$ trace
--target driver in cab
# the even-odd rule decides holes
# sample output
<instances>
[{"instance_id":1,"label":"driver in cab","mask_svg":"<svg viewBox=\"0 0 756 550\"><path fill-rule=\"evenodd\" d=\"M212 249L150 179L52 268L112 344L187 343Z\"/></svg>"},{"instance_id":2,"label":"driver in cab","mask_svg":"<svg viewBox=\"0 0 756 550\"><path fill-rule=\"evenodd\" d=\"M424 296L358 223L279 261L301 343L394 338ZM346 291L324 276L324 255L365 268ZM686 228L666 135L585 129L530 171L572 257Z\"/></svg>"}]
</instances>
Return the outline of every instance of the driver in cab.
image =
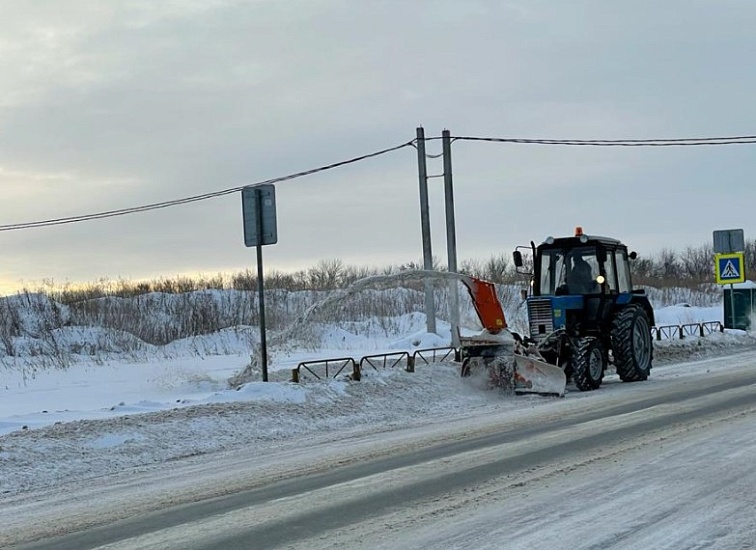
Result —
<instances>
[{"instance_id":1,"label":"driver in cab","mask_svg":"<svg viewBox=\"0 0 756 550\"><path fill-rule=\"evenodd\" d=\"M598 292L597 284L594 279L591 267L580 254L573 257L573 265L571 270L566 279L569 294L588 294Z\"/></svg>"}]
</instances>

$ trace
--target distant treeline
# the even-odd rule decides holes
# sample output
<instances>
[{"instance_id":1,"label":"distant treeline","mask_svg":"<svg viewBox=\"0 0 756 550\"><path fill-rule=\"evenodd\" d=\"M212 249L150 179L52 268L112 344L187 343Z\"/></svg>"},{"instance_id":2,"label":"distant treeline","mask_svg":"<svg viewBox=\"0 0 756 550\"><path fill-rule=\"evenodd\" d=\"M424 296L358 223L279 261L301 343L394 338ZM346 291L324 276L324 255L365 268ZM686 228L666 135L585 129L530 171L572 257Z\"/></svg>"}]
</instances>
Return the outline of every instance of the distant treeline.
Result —
<instances>
[{"instance_id":1,"label":"distant treeline","mask_svg":"<svg viewBox=\"0 0 756 550\"><path fill-rule=\"evenodd\" d=\"M101 280L85 285L56 285L50 281L40 288L0 298L0 367L18 368L31 377L39 368L64 367L83 356L99 358L127 354L137 360L151 353L176 354L188 345L199 354L225 354L253 348L258 338L252 327L259 327L259 315L256 272L246 271L228 275L165 278L146 282ZM338 260L324 260L314 267L290 273L272 271L266 275L266 326L275 333L297 328L287 339L316 348L321 327L333 325L353 334L371 334L378 330L382 335L400 335L412 319L415 332L425 310L423 281L407 276L406 271L420 269L423 265L410 263L380 269L349 266ZM713 283L711 249L703 247L682 252L664 251L654 257L634 261L636 284L644 285L655 308L682 303L700 306L721 305L721 289ZM497 293L510 325L521 333L528 324L520 290L527 285L528 277L517 273L509 255L496 255L485 261L465 261L460 264L460 271L497 283ZM437 318L448 322L455 307L448 284L434 285L435 310ZM461 327L475 327L478 321L470 300L463 295L459 305ZM359 292L349 293L338 291L367 276L376 279ZM749 243L748 259L754 258L754 243ZM436 270L444 270L437 261ZM301 320L307 311L307 323Z\"/></svg>"},{"instance_id":2,"label":"distant treeline","mask_svg":"<svg viewBox=\"0 0 756 550\"><path fill-rule=\"evenodd\" d=\"M179 276L140 282L104 279L81 285L69 284L59 285L50 280L41 288L23 290L41 293L63 305L103 297L134 297L154 292L174 294L204 290L257 290L257 273L248 269L241 272L209 276L199 275L193 277ZM706 244L696 247L689 246L682 251L666 248L652 256L645 257L641 255L631 263L634 285L658 288L681 287L693 288L714 281L713 245ZM265 274L265 289L294 291L328 291L346 287L358 280L373 275L391 275L410 270L423 269L423 262L412 262L380 268L348 265L338 259L327 259L310 268L292 272L273 270ZM494 283L512 285L526 282L527 277L517 272L509 254L497 254L486 260L463 260L459 266L459 271ZM746 241L746 274L756 273L756 240ZM440 260L434 259L434 269L445 270L445 266ZM525 257L526 265L531 261Z\"/></svg>"}]
</instances>

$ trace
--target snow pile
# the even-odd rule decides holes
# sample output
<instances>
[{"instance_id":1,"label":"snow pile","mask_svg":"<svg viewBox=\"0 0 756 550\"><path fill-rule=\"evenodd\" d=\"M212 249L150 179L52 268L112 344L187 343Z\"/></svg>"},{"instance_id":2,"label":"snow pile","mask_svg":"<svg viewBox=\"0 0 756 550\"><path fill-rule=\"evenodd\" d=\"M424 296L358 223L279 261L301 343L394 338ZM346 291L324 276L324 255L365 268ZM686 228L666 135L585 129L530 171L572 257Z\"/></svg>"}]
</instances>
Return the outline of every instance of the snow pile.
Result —
<instances>
[{"instance_id":1,"label":"snow pile","mask_svg":"<svg viewBox=\"0 0 756 550\"><path fill-rule=\"evenodd\" d=\"M660 326L690 324L694 324L715 321L723 322L723 308L721 305L708 307L693 307L685 302L654 310L655 326Z\"/></svg>"},{"instance_id":2,"label":"snow pile","mask_svg":"<svg viewBox=\"0 0 756 550\"><path fill-rule=\"evenodd\" d=\"M187 396L172 404L148 399L122 403L95 411L51 411L37 414L36 419L47 426L7 433L8 424L17 424L13 420L5 423L6 435L0 438L0 463L4 472L0 482L0 492L8 494L31 489L52 486L68 480L104 475L121 470L196 455L241 448L258 449L310 434L367 433L422 420L428 416L461 414L486 405L498 407L516 405L501 400L497 392L483 392L484 381L460 378L456 367L448 363L419 367L416 373L410 374L398 369L367 370L359 384L333 380L317 384L269 383L252 383L237 391L213 391L200 400L198 392L174 391L173 395ZM77 416L91 419L75 420Z\"/></svg>"}]
</instances>

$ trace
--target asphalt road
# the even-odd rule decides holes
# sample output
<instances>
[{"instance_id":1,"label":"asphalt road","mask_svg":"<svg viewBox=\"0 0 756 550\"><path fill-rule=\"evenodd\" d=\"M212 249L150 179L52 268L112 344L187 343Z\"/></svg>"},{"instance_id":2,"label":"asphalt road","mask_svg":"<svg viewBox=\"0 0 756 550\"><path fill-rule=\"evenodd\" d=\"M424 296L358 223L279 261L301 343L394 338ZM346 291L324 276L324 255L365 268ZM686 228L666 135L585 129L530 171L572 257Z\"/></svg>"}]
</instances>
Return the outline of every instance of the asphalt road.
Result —
<instances>
[{"instance_id":1,"label":"asphalt road","mask_svg":"<svg viewBox=\"0 0 756 550\"><path fill-rule=\"evenodd\" d=\"M186 549L313 548L485 547L499 539L483 540L479 532L450 530L449 524L464 518L468 529L475 520L471 508L483 516L506 510L511 518L541 492L544 506L549 506L549 490L555 499L567 499L571 479L581 479L588 491L597 480L624 479L626 494L650 488L642 484L644 473L634 473L638 482L628 485L627 473L655 456L657 445L678 441L700 448L724 426L751 421L756 410L756 363L753 369L744 368L721 375L658 388L648 383L648 393L628 392L627 398L594 408L590 398L581 400L581 406L538 422L507 425L484 435L477 433L390 456L345 464L326 465L316 474L301 475L220 497L163 509L87 530L40 540L17 548L54 550L179 548ZM574 493L552 512L566 516L554 528L580 521L592 498L576 502ZM625 519L642 523L648 511L640 508ZM749 540L751 526L744 525L740 540ZM559 537L545 525L542 539ZM589 482L585 473L599 470L603 473ZM556 479L563 490L561 497L552 490ZM611 541L634 543L616 535ZM446 539L435 540L443 526Z\"/></svg>"}]
</instances>

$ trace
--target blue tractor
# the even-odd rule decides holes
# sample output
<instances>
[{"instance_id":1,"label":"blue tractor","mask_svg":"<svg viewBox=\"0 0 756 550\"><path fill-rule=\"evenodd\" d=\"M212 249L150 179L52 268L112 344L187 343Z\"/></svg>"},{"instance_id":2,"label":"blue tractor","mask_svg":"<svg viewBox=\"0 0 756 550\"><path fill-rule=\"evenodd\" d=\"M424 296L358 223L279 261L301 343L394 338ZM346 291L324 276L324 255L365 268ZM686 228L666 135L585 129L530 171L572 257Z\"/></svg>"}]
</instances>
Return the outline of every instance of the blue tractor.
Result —
<instances>
[{"instance_id":1,"label":"blue tractor","mask_svg":"<svg viewBox=\"0 0 756 550\"><path fill-rule=\"evenodd\" d=\"M527 298L529 329L529 343L534 344L546 361L563 369L580 391L599 389L608 365L612 362L621 380L627 382L647 380L652 365L653 343L650 330L654 323L653 309L643 289L633 289L629 262L638 256L633 252L629 254L626 246L616 239L586 235L579 226L574 236L558 238L550 237L536 247L533 242L529 248L532 254L532 290ZM519 270L524 264L519 247L514 253L514 261Z\"/></svg>"}]
</instances>

